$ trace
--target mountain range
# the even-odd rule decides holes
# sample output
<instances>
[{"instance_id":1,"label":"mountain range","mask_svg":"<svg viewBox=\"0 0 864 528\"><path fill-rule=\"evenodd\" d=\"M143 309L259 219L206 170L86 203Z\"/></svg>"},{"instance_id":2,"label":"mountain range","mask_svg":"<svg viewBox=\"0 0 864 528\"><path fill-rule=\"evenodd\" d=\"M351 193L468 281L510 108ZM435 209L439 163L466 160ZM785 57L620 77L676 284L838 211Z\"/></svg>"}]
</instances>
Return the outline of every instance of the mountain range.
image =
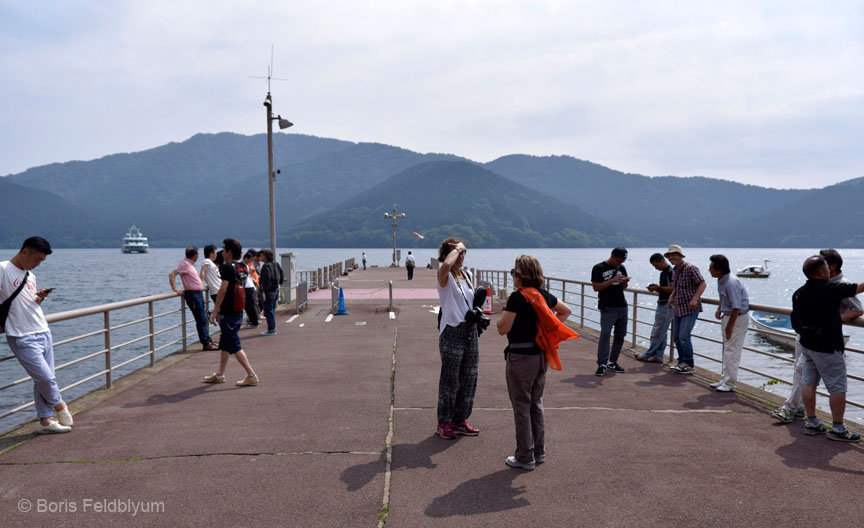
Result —
<instances>
[{"instance_id":1,"label":"mountain range","mask_svg":"<svg viewBox=\"0 0 864 528\"><path fill-rule=\"evenodd\" d=\"M473 247L539 247L662 246L673 242L689 246L726 247L857 247L864 239L856 230L864 213L856 206L864 196L864 177L819 189L802 190L774 189L702 177L648 176L626 173L568 156L531 156L514 153L484 164L451 154L419 153L388 145L279 133L274 135L274 160L279 173L275 185L278 240L279 247L388 247L392 242L392 228L383 215L395 205L408 216L399 222L398 245L405 247L434 247L446 236L461 236ZM197 134L190 139L140 152L110 155L96 160L49 164L0 178L0 247L17 247L25 237L41 233L57 247L116 247L131 224L141 227L153 247L202 246L232 235L251 247L269 244L265 135ZM412 236L412 231L424 234L424 241Z\"/></svg>"}]
</instances>

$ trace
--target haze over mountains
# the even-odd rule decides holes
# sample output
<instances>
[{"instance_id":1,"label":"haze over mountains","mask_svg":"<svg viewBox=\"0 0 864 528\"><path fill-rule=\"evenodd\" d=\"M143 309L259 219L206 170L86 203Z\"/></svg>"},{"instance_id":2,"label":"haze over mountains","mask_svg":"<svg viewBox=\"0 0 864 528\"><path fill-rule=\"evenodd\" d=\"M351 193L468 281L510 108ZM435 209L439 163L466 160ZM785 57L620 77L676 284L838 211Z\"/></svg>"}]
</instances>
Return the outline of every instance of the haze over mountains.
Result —
<instances>
[{"instance_id":1,"label":"haze over mountains","mask_svg":"<svg viewBox=\"0 0 864 528\"><path fill-rule=\"evenodd\" d=\"M671 243L708 247L860 247L864 239L858 227L863 219L864 177L814 190L780 190L700 177L651 177L624 173L572 157L509 155L484 164L449 154L423 154L382 144L360 143L295 134L275 134L275 145L278 246L283 247L389 247L393 231L383 215L394 203L409 216L398 224L400 247L435 247L445 236L462 236L474 247L534 247L663 246ZM24 237L39 233L58 247L117 247L130 224L139 226L154 247L213 244L230 235L249 246L269 245L265 135L204 134L142 152L112 155L92 161L51 164L0 179L0 247L17 247ZM427 237L423 241L410 235L415 231Z\"/></svg>"}]
</instances>

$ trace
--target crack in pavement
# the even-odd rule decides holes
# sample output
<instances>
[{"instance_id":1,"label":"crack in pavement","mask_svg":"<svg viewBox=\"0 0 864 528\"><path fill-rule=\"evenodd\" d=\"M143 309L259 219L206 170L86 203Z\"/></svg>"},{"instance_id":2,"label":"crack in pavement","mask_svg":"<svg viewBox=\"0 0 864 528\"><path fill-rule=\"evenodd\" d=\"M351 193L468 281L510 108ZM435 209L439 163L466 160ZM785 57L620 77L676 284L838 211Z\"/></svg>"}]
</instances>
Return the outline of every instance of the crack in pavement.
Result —
<instances>
[{"instance_id":1,"label":"crack in pavement","mask_svg":"<svg viewBox=\"0 0 864 528\"><path fill-rule=\"evenodd\" d=\"M80 464L84 465L97 464L129 463L158 460L188 458L217 457L226 456L224 457L241 456L245 457L266 456L295 456L318 455L364 455L380 457L382 452L371 452L336 450L334 451L315 451L293 452L258 452L252 453L234 452L212 453L177 455L164 455L149 457L136 457L125 459L118 459L95 461L78 461L74 460L70 461L36 462L0 462L0 466L22 466L68 464Z\"/></svg>"},{"instance_id":2,"label":"crack in pavement","mask_svg":"<svg viewBox=\"0 0 864 528\"><path fill-rule=\"evenodd\" d=\"M584 410L611 411L622 411L675 414L762 414L755 411L751 412L747 411L715 409L644 409L601 407L579 407L575 406L555 407L550 407L544 406L544 411L552 410L557 411ZM394 409L396 411L418 411L435 410L437 407L399 407ZM505 411L512 412L513 409L509 407L504 408L474 407L475 411L479 410L484 411Z\"/></svg>"}]
</instances>

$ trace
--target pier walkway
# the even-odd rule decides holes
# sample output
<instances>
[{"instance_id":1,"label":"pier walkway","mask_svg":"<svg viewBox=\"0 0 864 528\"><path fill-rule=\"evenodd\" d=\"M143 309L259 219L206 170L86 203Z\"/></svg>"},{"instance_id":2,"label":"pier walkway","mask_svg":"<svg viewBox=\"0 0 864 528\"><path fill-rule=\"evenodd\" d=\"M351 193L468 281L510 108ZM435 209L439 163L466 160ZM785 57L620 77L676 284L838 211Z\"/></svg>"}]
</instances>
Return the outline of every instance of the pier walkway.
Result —
<instances>
[{"instance_id":1,"label":"pier walkway","mask_svg":"<svg viewBox=\"0 0 864 528\"><path fill-rule=\"evenodd\" d=\"M563 372L549 371L546 390L547 462L531 472L505 467L504 460L515 448L513 419L504 379L503 349L507 341L491 329L481 337L479 385L471 423L483 430L479 436L447 441L435 436L438 366L434 273L418 267L414 282L405 280L404 269L355 270L342 284L347 289L378 290L392 278L395 289L415 289L414 300L398 300L395 318L390 318L385 301L348 305L350 314L325 321L329 305L315 304L288 324L291 314L280 314L277 337L264 337L253 331L242 332L244 347L262 383L255 387L235 387L243 372L233 359L227 372L228 383L211 386L200 381L216 367L218 352L198 352L77 415L72 434L36 437L17 431L2 446L17 445L0 456L0 526L292 526L375 527L383 516L388 527L439 526L680 526L684 527L841 526L860 524L863 515L864 447L804 436L802 422L781 425L768 418L768 407L745 395L712 392L705 377L668 374L661 365L638 363L627 353L620 362L628 372L594 377L596 344L589 335L562 345Z\"/></svg>"}]
</instances>

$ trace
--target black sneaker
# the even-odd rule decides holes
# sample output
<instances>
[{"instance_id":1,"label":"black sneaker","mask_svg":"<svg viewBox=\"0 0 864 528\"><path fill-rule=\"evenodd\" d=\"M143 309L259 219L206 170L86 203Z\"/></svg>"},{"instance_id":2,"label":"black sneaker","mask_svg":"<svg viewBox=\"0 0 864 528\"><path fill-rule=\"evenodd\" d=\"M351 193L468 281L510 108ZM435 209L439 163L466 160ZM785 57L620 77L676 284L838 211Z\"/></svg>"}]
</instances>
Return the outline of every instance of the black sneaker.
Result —
<instances>
[{"instance_id":1,"label":"black sneaker","mask_svg":"<svg viewBox=\"0 0 864 528\"><path fill-rule=\"evenodd\" d=\"M600 364L595 372L596 377L597 376L604 376L606 372L606 366Z\"/></svg>"},{"instance_id":2,"label":"black sneaker","mask_svg":"<svg viewBox=\"0 0 864 528\"><path fill-rule=\"evenodd\" d=\"M624 371L626 370L615 362L611 362L607 364L606 368L609 370L620 373L626 372Z\"/></svg>"},{"instance_id":3,"label":"black sneaker","mask_svg":"<svg viewBox=\"0 0 864 528\"><path fill-rule=\"evenodd\" d=\"M842 432L839 432L834 429L827 431L827 436L829 440L839 441L846 442L860 442L861 438L858 433L854 433L845 428Z\"/></svg>"},{"instance_id":4,"label":"black sneaker","mask_svg":"<svg viewBox=\"0 0 864 528\"><path fill-rule=\"evenodd\" d=\"M696 371L694 367L686 363L680 363L672 368L671 371L678 374L692 374Z\"/></svg>"},{"instance_id":5,"label":"black sneaker","mask_svg":"<svg viewBox=\"0 0 864 528\"><path fill-rule=\"evenodd\" d=\"M812 435L827 434L827 428L820 421L817 425L812 424L808 421L805 425L804 434L807 435Z\"/></svg>"}]
</instances>

